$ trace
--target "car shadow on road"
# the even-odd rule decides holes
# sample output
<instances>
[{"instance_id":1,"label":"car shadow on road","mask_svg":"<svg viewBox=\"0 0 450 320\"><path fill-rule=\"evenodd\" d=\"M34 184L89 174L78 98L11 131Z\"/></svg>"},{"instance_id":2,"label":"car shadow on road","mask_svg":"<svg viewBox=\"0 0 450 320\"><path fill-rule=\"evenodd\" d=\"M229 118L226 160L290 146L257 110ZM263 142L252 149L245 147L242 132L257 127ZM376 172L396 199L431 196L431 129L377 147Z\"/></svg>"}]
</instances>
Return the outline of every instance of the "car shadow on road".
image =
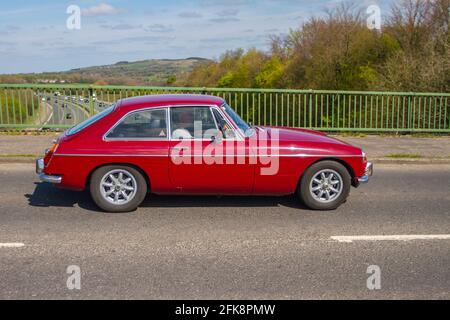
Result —
<instances>
[{"instance_id":1,"label":"car shadow on road","mask_svg":"<svg viewBox=\"0 0 450 320\"><path fill-rule=\"evenodd\" d=\"M164 196L150 194L139 208L183 208L206 207L210 208L237 207L286 207L305 210L308 210L294 195L281 197L265 196L266 197L248 196L225 196L221 197L215 196ZM46 208L52 207L71 208L77 205L81 208L90 211L101 212L101 210L95 205L88 192L78 192L56 188L50 184L46 183L36 183L36 188L33 194L25 194L30 206Z\"/></svg>"},{"instance_id":2,"label":"car shadow on road","mask_svg":"<svg viewBox=\"0 0 450 320\"><path fill-rule=\"evenodd\" d=\"M52 185L47 183L35 183L36 187L33 194L25 194L25 196L28 200L30 206L46 208L53 207L70 208L76 205L86 210L100 212L100 211L97 207L93 202L90 196L87 192L78 192L67 190L60 189L56 188Z\"/></svg>"},{"instance_id":3,"label":"car shadow on road","mask_svg":"<svg viewBox=\"0 0 450 320\"><path fill-rule=\"evenodd\" d=\"M200 207L205 207L212 208L217 207L221 208L228 207L232 208L241 207L280 207L278 206L308 210L295 196L285 196L281 197L267 196L189 196L171 196L149 195L141 206L143 208L172 208L185 207L189 208Z\"/></svg>"}]
</instances>

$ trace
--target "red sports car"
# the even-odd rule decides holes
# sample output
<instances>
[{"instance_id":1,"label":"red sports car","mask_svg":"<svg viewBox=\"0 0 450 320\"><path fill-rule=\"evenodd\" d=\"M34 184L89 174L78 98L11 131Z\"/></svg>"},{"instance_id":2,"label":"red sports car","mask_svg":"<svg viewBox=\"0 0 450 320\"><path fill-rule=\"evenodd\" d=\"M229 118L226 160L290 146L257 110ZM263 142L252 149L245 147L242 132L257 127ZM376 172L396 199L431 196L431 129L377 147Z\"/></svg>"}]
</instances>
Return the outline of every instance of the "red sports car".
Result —
<instances>
[{"instance_id":1,"label":"red sports car","mask_svg":"<svg viewBox=\"0 0 450 320\"><path fill-rule=\"evenodd\" d=\"M45 158L37 160L36 170L41 180L61 187L80 191L89 188L93 199L100 208L108 212L128 212L137 209L149 192L156 194L221 195L281 195L297 194L307 207L317 210L332 210L338 208L349 196L350 188L368 182L373 173L373 165L367 161L366 155L361 149L329 137L322 133L304 129L252 126L243 121L223 99L211 96L191 95L156 95L124 99L95 116L65 132L45 154Z\"/></svg>"}]
</instances>

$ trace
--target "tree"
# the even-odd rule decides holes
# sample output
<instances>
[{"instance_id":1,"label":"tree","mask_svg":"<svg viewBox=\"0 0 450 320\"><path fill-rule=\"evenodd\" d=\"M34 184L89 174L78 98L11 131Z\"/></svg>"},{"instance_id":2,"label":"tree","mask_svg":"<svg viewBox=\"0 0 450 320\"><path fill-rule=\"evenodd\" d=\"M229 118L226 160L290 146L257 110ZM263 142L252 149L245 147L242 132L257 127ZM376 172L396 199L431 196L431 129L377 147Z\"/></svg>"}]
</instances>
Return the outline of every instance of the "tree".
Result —
<instances>
[{"instance_id":1,"label":"tree","mask_svg":"<svg viewBox=\"0 0 450 320\"><path fill-rule=\"evenodd\" d=\"M450 0L404 0L399 4L395 5L390 19L386 27L385 32L397 40L402 50L387 59L382 68L380 80L380 87L387 90L416 91L429 91L448 92L450 88L450 46L449 23Z\"/></svg>"},{"instance_id":2,"label":"tree","mask_svg":"<svg viewBox=\"0 0 450 320\"><path fill-rule=\"evenodd\" d=\"M433 91L448 92L450 85L450 71L449 0L401 0L392 6L392 10L381 30L371 30L367 28L364 12L357 6L345 3L328 12L324 17L313 17L298 27L291 30L287 36L272 36L269 53L253 49L246 51L242 49L227 51L216 61L198 66L186 79L186 85L200 86L317 89L342 90L389 90L412 91Z\"/></svg>"}]
</instances>

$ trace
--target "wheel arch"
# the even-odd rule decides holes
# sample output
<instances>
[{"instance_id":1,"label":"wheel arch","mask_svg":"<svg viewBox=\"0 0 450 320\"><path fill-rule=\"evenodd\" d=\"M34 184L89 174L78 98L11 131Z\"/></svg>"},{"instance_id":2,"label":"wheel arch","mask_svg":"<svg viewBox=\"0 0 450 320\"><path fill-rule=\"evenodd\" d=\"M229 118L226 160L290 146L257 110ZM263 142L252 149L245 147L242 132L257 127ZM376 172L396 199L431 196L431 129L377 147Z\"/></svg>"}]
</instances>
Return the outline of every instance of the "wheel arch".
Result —
<instances>
[{"instance_id":1,"label":"wheel arch","mask_svg":"<svg viewBox=\"0 0 450 320\"><path fill-rule=\"evenodd\" d=\"M125 166L130 167L136 170L141 173L145 180L147 185L148 190L148 194L150 192L151 188L151 183L150 178L146 172L141 168L138 166L134 164L123 162L114 162L110 163L107 163L96 166L94 169L93 168L87 177L85 184L85 187L88 188L90 184L93 173L99 169L108 166Z\"/></svg>"},{"instance_id":2,"label":"wheel arch","mask_svg":"<svg viewBox=\"0 0 450 320\"><path fill-rule=\"evenodd\" d=\"M328 158L322 158L316 161L311 163L302 173L299 179L298 180L298 187L299 189L302 180L307 170L313 166L314 165L321 162L328 161L333 161L339 163L345 167L351 176L352 186L356 186L355 182L356 180L356 175L353 169L349 163L342 159L330 157L326 157Z\"/></svg>"}]
</instances>

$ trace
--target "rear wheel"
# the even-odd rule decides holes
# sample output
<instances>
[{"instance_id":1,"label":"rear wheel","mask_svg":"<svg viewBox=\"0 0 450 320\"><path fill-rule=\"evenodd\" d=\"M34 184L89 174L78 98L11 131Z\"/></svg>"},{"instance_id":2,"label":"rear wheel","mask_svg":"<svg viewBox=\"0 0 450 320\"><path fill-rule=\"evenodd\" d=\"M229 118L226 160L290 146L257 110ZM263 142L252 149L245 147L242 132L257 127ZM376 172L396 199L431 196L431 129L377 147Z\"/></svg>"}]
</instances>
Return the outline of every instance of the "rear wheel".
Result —
<instances>
[{"instance_id":1,"label":"rear wheel","mask_svg":"<svg viewBox=\"0 0 450 320\"><path fill-rule=\"evenodd\" d=\"M324 161L315 164L308 169L302 177L298 193L300 198L307 207L314 210L336 210L341 204L345 202L349 195L351 186L351 177L347 169L340 163L333 161Z\"/></svg>"},{"instance_id":2,"label":"rear wheel","mask_svg":"<svg viewBox=\"0 0 450 320\"><path fill-rule=\"evenodd\" d=\"M136 210L144 200L147 193L147 184L142 174L137 170L128 166L111 165L99 168L93 174L91 179L90 188L91 195L95 203L102 209L107 212L128 212Z\"/></svg>"}]
</instances>

